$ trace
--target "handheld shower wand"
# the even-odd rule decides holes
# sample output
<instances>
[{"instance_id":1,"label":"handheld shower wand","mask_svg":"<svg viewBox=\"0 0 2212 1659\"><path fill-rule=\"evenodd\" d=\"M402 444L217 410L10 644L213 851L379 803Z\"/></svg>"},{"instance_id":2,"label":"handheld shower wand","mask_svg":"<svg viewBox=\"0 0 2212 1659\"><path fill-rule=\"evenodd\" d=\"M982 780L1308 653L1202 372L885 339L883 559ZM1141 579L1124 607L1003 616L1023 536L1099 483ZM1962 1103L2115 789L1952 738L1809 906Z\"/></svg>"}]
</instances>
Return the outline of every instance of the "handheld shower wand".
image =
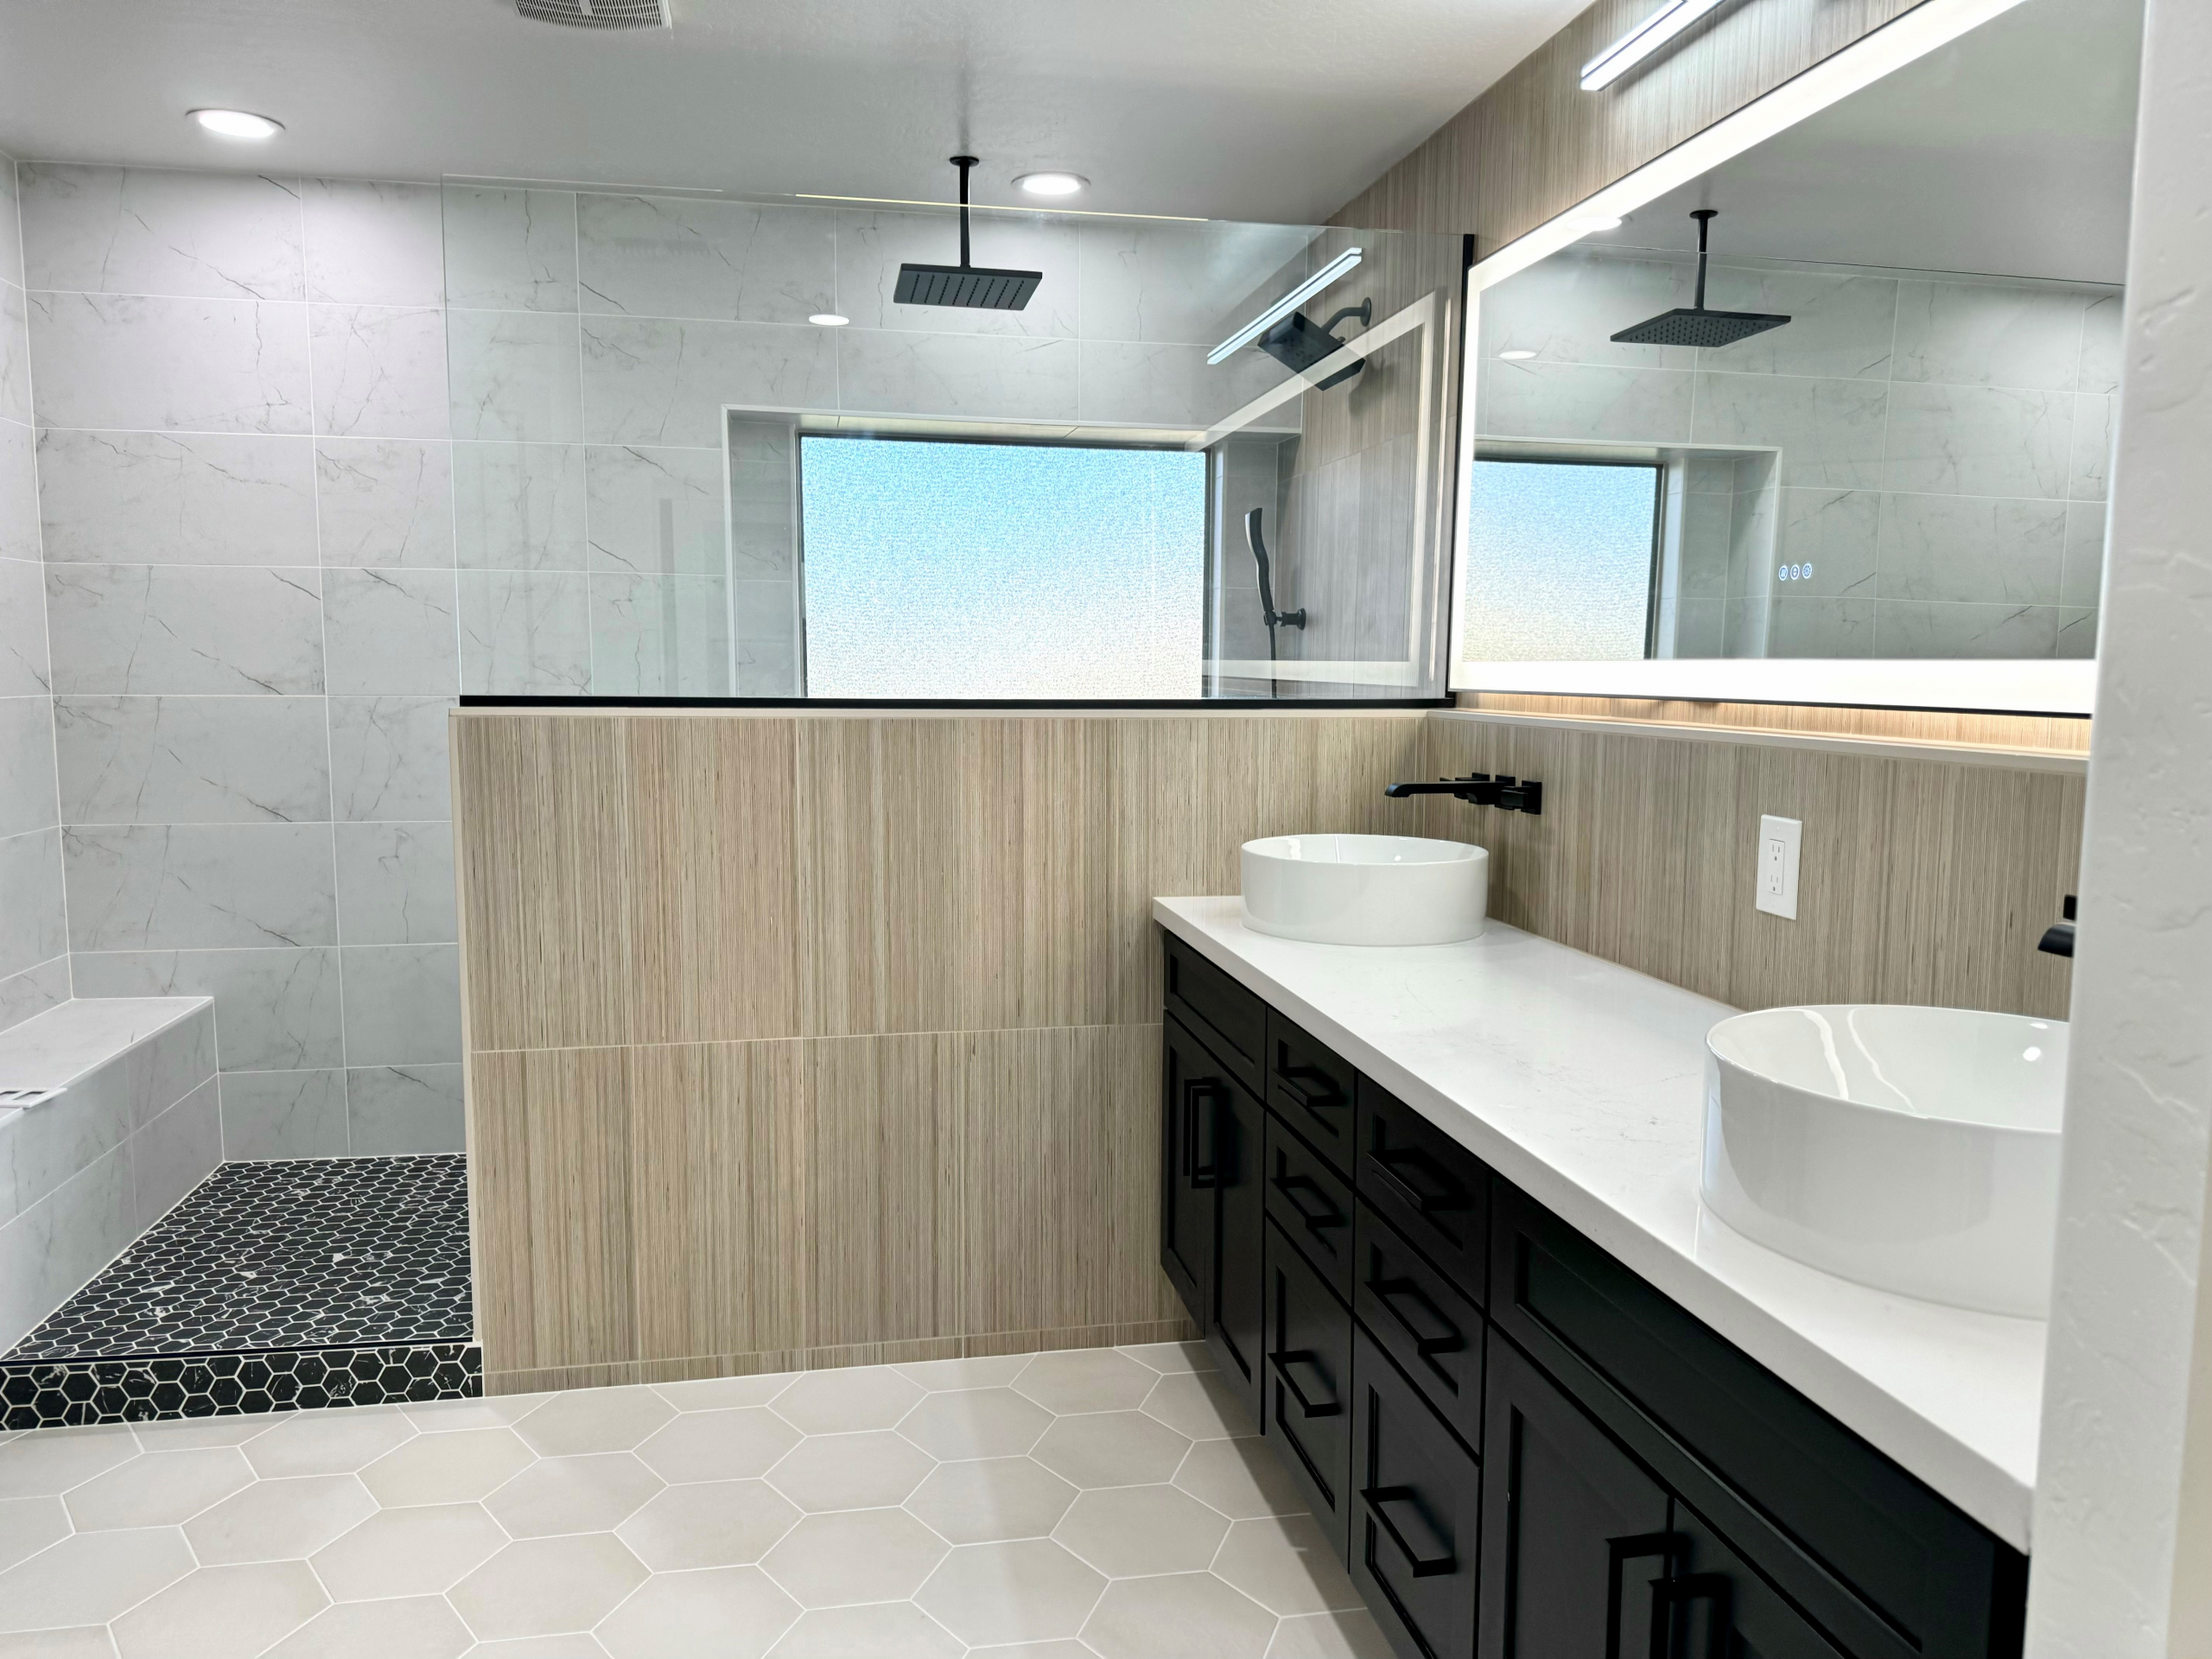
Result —
<instances>
[{"instance_id":1,"label":"handheld shower wand","mask_svg":"<svg viewBox=\"0 0 2212 1659\"><path fill-rule=\"evenodd\" d=\"M1276 612L1273 596L1269 560L1262 536L1262 509L1255 506L1246 512L1244 521L1247 540L1256 565L1259 593L1268 637L1269 663L1277 661L1276 628L1281 625L1303 630L1306 625L1306 610L1303 607L1287 613ZM1279 696L1278 682L1270 677L1270 696Z\"/></svg>"}]
</instances>

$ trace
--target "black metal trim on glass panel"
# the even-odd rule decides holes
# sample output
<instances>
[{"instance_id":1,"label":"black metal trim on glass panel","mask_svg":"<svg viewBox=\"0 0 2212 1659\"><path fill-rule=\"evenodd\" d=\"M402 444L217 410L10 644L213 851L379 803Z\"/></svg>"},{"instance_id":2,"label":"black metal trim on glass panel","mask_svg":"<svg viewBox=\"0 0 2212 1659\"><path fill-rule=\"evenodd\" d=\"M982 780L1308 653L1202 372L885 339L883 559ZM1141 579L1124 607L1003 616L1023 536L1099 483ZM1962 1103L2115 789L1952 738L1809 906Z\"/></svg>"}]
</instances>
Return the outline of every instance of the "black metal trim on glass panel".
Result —
<instances>
[{"instance_id":1,"label":"black metal trim on glass panel","mask_svg":"<svg viewBox=\"0 0 2212 1659\"><path fill-rule=\"evenodd\" d=\"M955 715L983 711L1067 709L1090 712L1249 709L1255 711L1416 710L1452 708L1451 696L1409 698L1279 699L1264 697L1143 700L734 698L629 696L548 696L479 693L461 695L461 708L602 709L671 709L913 710Z\"/></svg>"}]
</instances>

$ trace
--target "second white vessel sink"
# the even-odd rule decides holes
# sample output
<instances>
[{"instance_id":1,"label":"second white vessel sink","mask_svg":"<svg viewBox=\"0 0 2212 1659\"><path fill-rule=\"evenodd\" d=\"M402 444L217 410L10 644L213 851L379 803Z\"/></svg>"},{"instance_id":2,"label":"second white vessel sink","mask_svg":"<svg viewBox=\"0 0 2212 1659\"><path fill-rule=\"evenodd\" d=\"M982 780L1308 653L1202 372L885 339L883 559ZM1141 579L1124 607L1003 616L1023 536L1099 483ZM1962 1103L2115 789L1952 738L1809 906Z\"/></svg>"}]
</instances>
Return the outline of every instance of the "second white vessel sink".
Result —
<instances>
[{"instance_id":1,"label":"second white vessel sink","mask_svg":"<svg viewBox=\"0 0 2212 1659\"><path fill-rule=\"evenodd\" d=\"M2068 1027L2064 1022L1975 1011L1904 1006L1840 1005L1767 1009L1719 1021L1709 1033L1701 1191L1709 1210L1738 1231L1800 1261L1863 1283L1957 1306L2034 1318L2047 1317L2056 1223Z\"/></svg>"},{"instance_id":2,"label":"second white vessel sink","mask_svg":"<svg viewBox=\"0 0 2212 1659\"><path fill-rule=\"evenodd\" d=\"M1365 945L1410 945L1457 942L1481 933L1486 918L1488 855L1484 849L1454 842L1389 836L1328 834L1268 837L1245 842L1242 849L1242 892L1245 924L1255 931L1300 940Z\"/></svg>"}]
</instances>

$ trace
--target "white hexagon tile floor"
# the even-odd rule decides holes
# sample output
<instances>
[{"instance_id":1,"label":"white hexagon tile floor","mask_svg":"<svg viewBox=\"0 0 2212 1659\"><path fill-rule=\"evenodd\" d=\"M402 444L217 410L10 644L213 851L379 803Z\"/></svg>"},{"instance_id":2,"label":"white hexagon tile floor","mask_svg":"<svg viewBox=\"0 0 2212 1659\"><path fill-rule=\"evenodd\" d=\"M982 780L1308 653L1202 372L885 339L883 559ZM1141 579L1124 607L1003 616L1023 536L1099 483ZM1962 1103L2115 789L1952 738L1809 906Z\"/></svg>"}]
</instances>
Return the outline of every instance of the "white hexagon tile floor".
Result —
<instances>
[{"instance_id":1,"label":"white hexagon tile floor","mask_svg":"<svg viewBox=\"0 0 2212 1659\"><path fill-rule=\"evenodd\" d=\"M0 1437L0 1659L453 1659L464 1655L534 1659L887 1659L939 1655L1039 1659L1385 1659L1387 1643L1241 1409L1222 1393L1199 1344L1165 1344L464 1401L26 1432Z\"/></svg>"}]
</instances>

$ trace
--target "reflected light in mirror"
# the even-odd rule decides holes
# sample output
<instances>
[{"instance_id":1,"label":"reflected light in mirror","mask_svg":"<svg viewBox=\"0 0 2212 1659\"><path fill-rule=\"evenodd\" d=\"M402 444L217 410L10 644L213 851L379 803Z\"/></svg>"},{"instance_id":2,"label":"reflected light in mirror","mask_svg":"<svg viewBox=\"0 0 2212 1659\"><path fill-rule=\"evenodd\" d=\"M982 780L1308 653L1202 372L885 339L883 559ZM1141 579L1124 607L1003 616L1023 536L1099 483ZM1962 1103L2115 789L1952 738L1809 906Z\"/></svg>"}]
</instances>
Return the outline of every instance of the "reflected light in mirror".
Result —
<instances>
[{"instance_id":1,"label":"reflected light in mirror","mask_svg":"<svg viewBox=\"0 0 2212 1659\"><path fill-rule=\"evenodd\" d=\"M826 327L838 327L845 326L849 322L849 318L842 315L826 312L811 315L808 320L813 325Z\"/></svg>"},{"instance_id":2,"label":"reflected light in mirror","mask_svg":"<svg viewBox=\"0 0 2212 1659\"><path fill-rule=\"evenodd\" d=\"M1062 171L1038 171L1020 175L1014 181L1017 188L1032 195L1056 197L1075 194L1087 188L1089 181L1081 175Z\"/></svg>"},{"instance_id":3,"label":"reflected light in mirror","mask_svg":"<svg viewBox=\"0 0 2212 1659\"><path fill-rule=\"evenodd\" d=\"M1510 349L1499 352L1497 355L1503 361L1522 361L1533 359L1537 354L1535 351L1527 349Z\"/></svg>"},{"instance_id":4,"label":"reflected light in mirror","mask_svg":"<svg viewBox=\"0 0 2212 1659\"><path fill-rule=\"evenodd\" d=\"M188 118L205 130L226 137L255 140L267 139L283 130L282 124L270 118L246 111L217 108L199 108L188 111Z\"/></svg>"}]
</instances>

